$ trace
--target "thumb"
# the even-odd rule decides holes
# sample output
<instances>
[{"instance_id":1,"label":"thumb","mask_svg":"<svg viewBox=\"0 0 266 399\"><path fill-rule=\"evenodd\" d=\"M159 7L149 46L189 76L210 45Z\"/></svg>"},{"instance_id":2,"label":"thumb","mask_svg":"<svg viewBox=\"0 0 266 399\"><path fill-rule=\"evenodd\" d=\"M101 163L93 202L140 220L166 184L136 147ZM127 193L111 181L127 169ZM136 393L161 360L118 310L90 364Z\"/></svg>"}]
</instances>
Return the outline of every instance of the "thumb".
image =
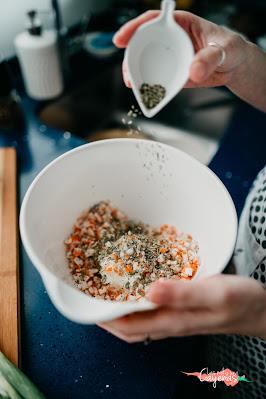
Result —
<instances>
[{"instance_id":1,"label":"thumb","mask_svg":"<svg viewBox=\"0 0 266 399\"><path fill-rule=\"evenodd\" d=\"M183 307L185 302L186 303L191 292L191 286L187 281L183 280L175 280L171 279L167 280L162 279L153 283L150 287L145 297L152 302L156 303L157 305L173 307L178 307L181 302Z\"/></svg>"},{"instance_id":2,"label":"thumb","mask_svg":"<svg viewBox=\"0 0 266 399\"><path fill-rule=\"evenodd\" d=\"M213 46L209 46L202 49L195 55L194 59L190 68L190 79L196 83L200 83L206 81L212 74L216 70L220 63L222 58L222 49L218 47Z\"/></svg>"}]
</instances>

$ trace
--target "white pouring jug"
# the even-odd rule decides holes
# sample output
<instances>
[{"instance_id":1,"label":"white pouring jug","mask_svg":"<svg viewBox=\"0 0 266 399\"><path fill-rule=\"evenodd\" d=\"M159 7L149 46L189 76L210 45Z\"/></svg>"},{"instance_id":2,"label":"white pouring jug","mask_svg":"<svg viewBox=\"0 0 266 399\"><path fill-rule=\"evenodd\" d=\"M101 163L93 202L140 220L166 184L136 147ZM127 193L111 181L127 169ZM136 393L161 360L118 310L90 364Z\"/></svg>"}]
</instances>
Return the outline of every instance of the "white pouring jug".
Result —
<instances>
[{"instance_id":1,"label":"white pouring jug","mask_svg":"<svg viewBox=\"0 0 266 399\"><path fill-rule=\"evenodd\" d=\"M150 118L157 114L184 86L189 76L189 70L194 54L194 50L193 45L188 35L178 24L174 18L175 1L171 0L163 0L161 4L161 13L157 18L147 22L140 26L134 34L127 47L125 54L125 59L127 64L129 77L134 94L141 110L145 116ZM149 109L144 105L141 98L140 89L142 83L147 83L151 85L160 84L166 89L165 97L154 107Z\"/></svg>"}]
</instances>

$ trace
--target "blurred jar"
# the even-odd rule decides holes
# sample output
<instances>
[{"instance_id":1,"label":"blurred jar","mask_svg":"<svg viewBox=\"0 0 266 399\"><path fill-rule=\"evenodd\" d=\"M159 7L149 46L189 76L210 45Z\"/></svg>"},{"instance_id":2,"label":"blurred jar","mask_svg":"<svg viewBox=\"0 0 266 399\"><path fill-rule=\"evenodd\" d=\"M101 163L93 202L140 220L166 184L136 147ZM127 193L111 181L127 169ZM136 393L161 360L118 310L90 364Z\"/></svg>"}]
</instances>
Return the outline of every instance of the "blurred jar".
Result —
<instances>
[{"instance_id":1,"label":"blurred jar","mask_svg":"<svg viewBox=\"0 0 266 399\"><path fill-rule=\"evenodd\" d=\"M7 62L3 60L0 64L0 129L8 130L17 129L22 129L24 124L24 120L21 108L20 109L19 98L15 91L13 90L10 76L8 72Z\"/></svg>"}]
</instances>

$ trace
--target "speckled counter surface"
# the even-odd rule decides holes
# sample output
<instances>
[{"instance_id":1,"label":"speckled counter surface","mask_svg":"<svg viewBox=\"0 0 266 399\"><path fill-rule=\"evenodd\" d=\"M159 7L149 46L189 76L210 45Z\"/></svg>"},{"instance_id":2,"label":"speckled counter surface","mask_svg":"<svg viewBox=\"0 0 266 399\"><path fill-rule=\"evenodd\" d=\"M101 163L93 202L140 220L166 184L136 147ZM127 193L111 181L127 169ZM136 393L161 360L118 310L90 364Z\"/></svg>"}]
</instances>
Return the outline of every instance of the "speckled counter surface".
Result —
<instances>
[{"instance_id":1,"label":"speckled counter surface","mask_svg":"<svg viewBox=\"0 0 266 399\"><path fill-rule=\"evenodd\" d=\"M39 387L49 399L87 398L92 399L104 398L129 399L143 398L148 399L170 399L179 383L182 392L182 379L181 370L190 370L205 367L204 360L200 357L199 348L202 342L200 338L184 338L153 342L147 346L140 344L129 345L115 338L96 326L83 326L70 322L58 313L51 303L39 276L29 260L23 248L21 248L21 322L22 330L21 341L22 369ZM246 105L241 105L237 111L216 155L210 165L224 182L232 195L239 214L250 186L257 173L265 163L266 123L266 116ZM67 133L60 132L42 125L35 114L34 103L24 97L22 102L26 118L26 125L24 131L11 133L0 131L0 146L13 146L17 148L19 164L19 197L21 201L29 185L38 172L53 159L65 152L84 143L82 140Z\"/></svg>"}]
</instances>

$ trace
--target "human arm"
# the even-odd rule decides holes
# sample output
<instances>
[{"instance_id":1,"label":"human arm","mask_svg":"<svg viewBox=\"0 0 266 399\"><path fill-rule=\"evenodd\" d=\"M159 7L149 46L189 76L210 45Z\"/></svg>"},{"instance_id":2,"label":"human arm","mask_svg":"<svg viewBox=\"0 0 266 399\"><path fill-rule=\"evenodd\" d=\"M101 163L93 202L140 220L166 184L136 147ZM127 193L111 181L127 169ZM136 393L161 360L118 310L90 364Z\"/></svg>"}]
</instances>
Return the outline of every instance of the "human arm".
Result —
<instances>
[{"instance_id":1,"label":"human arm","mask_svg":"<svg viewBox=\"0 0 266 399\"><path fill-rule=\"evenodd\" d=\"M134 342L143 341L148 336L153 340L176 336L185 336L203 334L235 334L255 336L266 338L266 291L261 284L250 278L231 275L221 275L189 282L178 280L164 280L153 283L150 288L147 298L159 306L155 309L150 311L136 313L99 325L103 328L120 338L128 342Z\"/></svg>"},{"instance_id":2,"label":"human arm","mask_svg":"<svg viewBox=\"0 0 266 399\"><path fill-rule=\"evenodd\" d=\"M191 13L182 11L176 11L174 15L177 22L189 35L193 43L195 52L195 56L190 69L190 77L185 87L189 88L198 87L205 87L226 86L239 97L261 110L266 112L266 54L256 46L248 41L242 36L224 27L215 24ZM116 34L114 38L114 42L118 48L125 48L137 28L142 24L158 16L159 11L149 11L130 21L123 26ZM123 74L126 86L130 87L127 71L127 66L124 61L123 66ZM220 66L221 56L221 46L225 51L226 57L224 63ZM218 43L218 46L211 46L207 44L212 43Z\"/></svg>"}]
</instances>

